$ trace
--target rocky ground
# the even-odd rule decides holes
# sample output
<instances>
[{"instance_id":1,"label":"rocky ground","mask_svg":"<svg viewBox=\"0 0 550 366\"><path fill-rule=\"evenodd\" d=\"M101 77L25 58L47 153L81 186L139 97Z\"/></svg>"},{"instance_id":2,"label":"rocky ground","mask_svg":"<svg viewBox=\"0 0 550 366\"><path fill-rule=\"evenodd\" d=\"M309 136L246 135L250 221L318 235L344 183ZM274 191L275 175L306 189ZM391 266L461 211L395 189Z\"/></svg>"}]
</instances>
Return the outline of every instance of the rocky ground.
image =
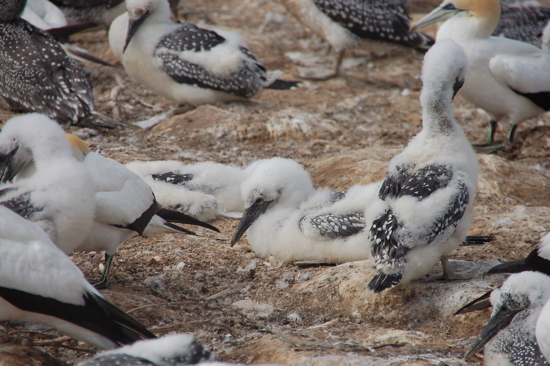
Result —
<instances>
[{"instance_id":1,"label":"rocky ground","mask_svg":"<svg viewBox=\"0 0 550 366\"><path fill-rule=\"evenodd\" d=\"M199 238L170 234L134 238L120 246L112 273L113 287L102 294L160 335L175 332L192 332L221 360L248 363L268 362L295 365L463 365L462 355L490 317L490 310L456 317L451 314L466 302L503 281L501 276L481 276L483 269L495 263L523 257L550 228L550 117L544 116L520 124L517 142L494 155L479 155L480 177L471 234L494 235L497 239L486 246L461 248L452 254L453 263L474 279L449 282L434 279L442 267L435 267L432 274L403 288L376 295L365 290L371 271L362 261L331 267L300 268L293 265L274 266L255 257L245 239L231 249L228 241L239 221L225 218L213 222L222 234L199 230ZM300 88L288 91L267 91L249 102L203 106L176 115L147 130L130 125L178 107L175 103L155 95L127 77L123 69L86 65L100 111L126 124L118 130L100 130L72 127L66 129L87 140L92 148L123 163L135 160L176 159L188 163L211 160L225 164L244 165L261 158L280 156L297 160L308 169L316 186L342 190L356 184L378 181L384 177L388 163L421 128L420 94L420 70L423 55L402 47L367 43L347 55L341 76L324 82L304 81ZM300 80L298 68L324 56L324 43L299 24L274 0L192 0L180 3L179 15L193 22L238 30L252 51L268 70L282 70L285 78ZM4 322L0 335L5 342L34 345L69 365L98 351L46 328ZM484 113L457 96L454 114L472 142L483 141L488 123ZM117 62L108 47L106 30L77 36L77 44L112 62ZM104 253L76 253L71 256L89 278L97 277ZM426 13L438 2L412 1L412 13ZM0 111L2 122L14 114L4 107ZM472 365L482 363L482 354L469 359ZM292 60L302 60L298 66Z\"/></svg>"}]
</instances>

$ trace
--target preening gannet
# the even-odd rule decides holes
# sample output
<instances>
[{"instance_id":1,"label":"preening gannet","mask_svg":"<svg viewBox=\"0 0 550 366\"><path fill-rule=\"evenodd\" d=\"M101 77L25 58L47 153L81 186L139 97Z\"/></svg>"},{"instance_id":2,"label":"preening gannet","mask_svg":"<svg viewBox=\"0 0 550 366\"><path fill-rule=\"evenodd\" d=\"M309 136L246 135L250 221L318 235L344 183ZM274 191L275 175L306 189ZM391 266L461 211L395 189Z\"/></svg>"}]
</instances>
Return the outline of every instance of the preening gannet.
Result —
<instances>
[{"instance_id":1,"label":"preening gannet","mask_svg":"<svg viewBox=\"0 0 550 366\"><path fill-rule=\"evenodd\" d=\"M29 322L46 324L77 339L104 349L110 349L126 344L130 344L142 338L156 338L145 327L118 308L104 299L85 279L82 273L67 256L55 246L43 230L4 207L0 207L0 320L19 320Z\"/></svg>"},{"instance_id":2,"label":"preening gannet","mask_svg":"<svg viewBox=\"0 0 550 366\"><path fill-rule=\"evenodd\" d=\"M489 133L486 143L477 147L482 151L491 152L500 148L512 140L518 124L527 119L537 116L550 109L550 54L530 44L500 37L490 37L499 21L500 11L500 4L498 0L460 0L452 1L446 0L416 24L417 29L444 19L448 19L440 28L437 34L437 41L452 39L460 45L466 53L470 64L466 77L466 81L460 92L464 98L487 113L490 119ZM504 143L494 144L494 134L497 123L507 119L511 126Z\"/></svg>"},{"instance_id":3,"label":"preening gannet","mask_svg":"<svg viewBox=\"0 0 550 366\"><path fill-rule=\"evenodd\" d=\"M129 75L155 92L177 102L195 105L242 100L255 96L265 88L276 89L289 89L297 85L296 82L277 80L275 75L268 75L265 69L248 50L237 35L233 33L203 29L191 23L173 23L170 19L170 8L167 0L126 0L127 12L118 17L112 24L109 33L109 41L112 51L119 59Z\"/></svg>"},{"instance_id":4,"label":"preening gannet","mask_svg":"<svg viewBox=\"0 0 550 366\"><path fill-rule=\"evenodd\" d=\"M96 112L91 88L80 65L66 54L61 46L51 35L20 18L27 0L8 0L0 3L0 95L13 110L20 112L35 112L42 113L62 124L96 125L107 127L113 127L115 122Z\"/></svg>"},{"instance_id":5,"label":"preening gannet","mask_svg":"<svg viewBox=\"0 0 550 366\"><path fill-rule=\"evenodd\" d=\"M479 335L471 349L466 355L465 359L485 346L484 355L484 365L489 366L513 366L534 365L541 366L549 364L539 348L536 337L536 323L543 307L550 297L550 277L537 272L524 272L517 274L513 274L498 288L492 291L490 297L493 310L491 319Z\"/></svg>"},{"instance_id":6,"label":"preening gannet","mask_svg":"<svg viewBox=\"0 0 550 366\"><path fill-rule=\"evenodd\" d=\"M379 292L427 274L436 262L443 258L445 274L451 269L446 266L445 256L459 246L466 236L472 214L478 174L478 163L474 152L464 133L453 117L452 100L464 82L468 61L460 46L451 40L437 43L426 54L422 71L423 86L420 98L422 109L422 131L413 138L403 152L397 155L390 161L388 173L379 192L378 210L370 206L365 212L365 221L371 224L372 254L376 261L376 267L379 272L370 282L368 286L372 291Z\"/></svg>"}]
</instances>

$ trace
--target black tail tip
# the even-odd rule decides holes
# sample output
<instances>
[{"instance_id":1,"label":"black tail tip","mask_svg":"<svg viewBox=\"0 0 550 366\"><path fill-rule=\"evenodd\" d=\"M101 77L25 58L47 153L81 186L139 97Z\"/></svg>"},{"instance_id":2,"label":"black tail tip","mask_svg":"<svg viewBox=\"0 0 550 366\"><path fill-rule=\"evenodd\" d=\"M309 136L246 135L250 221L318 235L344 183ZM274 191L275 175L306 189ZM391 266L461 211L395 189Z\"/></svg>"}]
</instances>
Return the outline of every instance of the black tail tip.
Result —
<instances>
[{"instance_id":1,"label":"black tail tip","mask_svg":"<svg viewBox=\"0 0 550 366\"><path fill-rule=\"evenodd\" d=\"M401 281L402 277L402 273L388 274L381 273L376 275L369 283L367 287L372 291L376 293L392 288L397 285Z\"/></svg>"},{"instance_id":2,"label":"black tail tip","mask_svg":"<svg viewBox=\"0 0 550 366\"><path fill-rule=\"evenodd\" d=\"M294 81L278 79L269 85L265 87L268 89L281 90L286 90L295 88L300 85L300 81Z\"/></svg>"},{"instance_id":3,"label":"black tail tip","mask_svg":"<svg viewBox=\"0 0 550 366\"><path fill-rule=\"evenodd\" d=\"M467 236L465 241L460 245L462 246L471 246L482 245L493 241L497 238L494 236L488 235L490 236Z\"/></svg>"}]
</instances>

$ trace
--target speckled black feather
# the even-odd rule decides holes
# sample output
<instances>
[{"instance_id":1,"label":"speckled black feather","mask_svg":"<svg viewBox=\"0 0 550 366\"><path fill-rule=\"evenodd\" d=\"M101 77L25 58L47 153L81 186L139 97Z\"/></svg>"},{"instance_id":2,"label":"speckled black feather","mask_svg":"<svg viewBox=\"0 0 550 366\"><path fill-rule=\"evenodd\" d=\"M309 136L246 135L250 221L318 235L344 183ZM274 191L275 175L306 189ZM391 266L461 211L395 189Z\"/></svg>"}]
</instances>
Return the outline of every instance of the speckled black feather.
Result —
<instances>
[{"instance_id":1,"label":"speckled black feather","mask_svg":"<svg viewBox=\"0 0 550 366\"><path fill-rule=\"evenodd\" d=\"M370 230L370 237L374 242L371 249L371 252L377 263L388 262L401 258L409 251L409 248L405 247L399 239L398 236L398 230L402 228L402 224L389 208L383 215L373 221Z\"/></svg>"},{"instance_id":2,"label":"speckled black feather","mask_svg":"<svg viewBox=\"0 0 550 366\"><path fill-rule=\"evenodd\" d=\"M366 226L362 212L354 212L352 213L335 215L330 213L313 216L305 216L300 221L300 228L302 228L303 223L307 220L312 226L316 227L320 235L332 239L345 238L356 234L362 231Z\"/></svg>"},{"instance_id":3,"label":"speckled black feather","mask_svg":"<svg viewBox=\"0 0 550 366\"><path fill-rule=\"evenodd\" d=\"M35 213L40 212L45 208L43 207L38 207L31 204L31 193L27 192L11 199L0 202L0 206L1 205L7 208L16 213L20 216L27 219Z\"/></svg>"},{"instance_id":4,"label":"speckled black feather","mask_svg":"<svg viewBox=\"0 0 550 366\"><path fill-rule=\"evenodd\" d=\"M541 47L542 31L550 19L550 8L542 6L513 6L501 4L501 18L492 36L500 36L525 42L530 43L540 48Z\"/></svg>"},{"instance_id":5,"label":"speckled black feather","mask_svg":"<svg viewBox=\"0 0 550 366\"><path fill-rule=\"evenodd\" d=\"M48 33L33 26L24 20L19 19L9 22L0 22L0 94L13 110L20 112L35 112L42 113L62 124L76 124L88 118L94 109L94 102L91 88L80 65L66 54L60 45Z\"/></svg>"},{"instance_id":6,"label":"speckled black feather","mask_svg":"<svg viewBox=\"0 0 550 366\"><path fill-rule=\"evenodd\" d=\"M185 186L185 183L193 179L193 174L182 174L177 171L171 171L163 173L156 174L152 174L152 178L156 181L161 181L167 183L181 186Z\"/></svg>"},{"instance_id":7,"label":"speckled black feather","mask_svg":"<svg viewBox=\"0 0 550 366\"><path fill-rule=\"evenodd\" d=\"M405 0L313 0L319 9L333 20L349 30L353 33L362 38L391 42L400 44L425 51L434 43L430 37L418 32L409 32L410 23L408 15L408 2Z\"/></svg>"}]
</instances>

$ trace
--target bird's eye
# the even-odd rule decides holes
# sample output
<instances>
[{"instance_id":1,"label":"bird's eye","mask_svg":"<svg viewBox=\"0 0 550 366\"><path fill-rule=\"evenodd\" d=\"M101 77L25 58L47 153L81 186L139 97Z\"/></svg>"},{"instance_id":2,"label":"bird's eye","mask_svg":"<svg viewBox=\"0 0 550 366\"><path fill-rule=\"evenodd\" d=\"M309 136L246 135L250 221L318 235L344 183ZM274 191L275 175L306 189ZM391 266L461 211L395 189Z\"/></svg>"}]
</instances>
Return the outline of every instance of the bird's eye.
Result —
<instances>
[{"instance_id":1,"label":"bird's eye","mask_svg":"<svg viewBox=\"0 0 550 366\"><path fill-rule=\"evenodd\" d=\"M456 10L456 8L453 3L449 3L442 8L442 9L447 10Z\"/></svg>"},{"instance_id":2,"label":"bird's eye","mask_svg":"<svg viewBox=\"0 0 550 366\"><path fill-rule=\"evenodd\" d=\"M259 204L263 202L263 198L260 197L256 199L255 204Z\"/></svg>"}]
</instances>

